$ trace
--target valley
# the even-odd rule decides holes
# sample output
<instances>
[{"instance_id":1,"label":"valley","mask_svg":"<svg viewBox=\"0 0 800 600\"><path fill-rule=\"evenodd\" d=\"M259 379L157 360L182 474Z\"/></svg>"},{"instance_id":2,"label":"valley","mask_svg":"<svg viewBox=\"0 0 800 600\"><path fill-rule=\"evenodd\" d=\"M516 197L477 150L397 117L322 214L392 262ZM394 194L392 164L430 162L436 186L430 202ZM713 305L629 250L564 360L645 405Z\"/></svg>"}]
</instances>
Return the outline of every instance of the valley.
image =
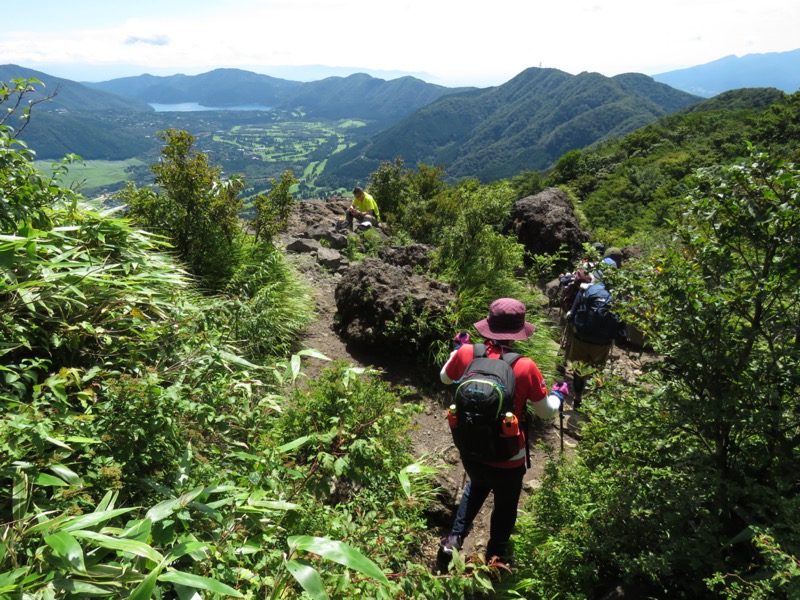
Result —
<instances>
[{"instance_id":1,"label":"valley","mask_svg":"<svg viewBox=\"0 0 800 600\"><path fill-rule=\"evenodd\" d=\"M208 155L211 163L220 166L225 175L242 175L248 186L245 194L248 198L271 188L271 179L280 177L284 171L291 170L300 181L291 192L311 197L343 190L320 189L316 182L330 156L354 145L369 128L367 121L347 118L338 120L308 119L299 111L241 111L215 110L211 111L179 111L132 115L99 114L91 117L103 127L127 132L149 142L136 156L113 159L87 159L72 163L63 182L77 189L88 198L112 194L131 181L140 187L152 183L152 173L149 166L158 160L161 142L156 133L172 128L185 130L197 138L196 149ZM48 173L53 173L53 163L61 158L45 156L36 161L37 167ZM82 149L72 150L79 156L96 154L90 139L86 138ZM33 122L31 126L34 135L38 132ZM35 147L35 139L29 139L29 145Z\"/></svg>"}]
</instances>

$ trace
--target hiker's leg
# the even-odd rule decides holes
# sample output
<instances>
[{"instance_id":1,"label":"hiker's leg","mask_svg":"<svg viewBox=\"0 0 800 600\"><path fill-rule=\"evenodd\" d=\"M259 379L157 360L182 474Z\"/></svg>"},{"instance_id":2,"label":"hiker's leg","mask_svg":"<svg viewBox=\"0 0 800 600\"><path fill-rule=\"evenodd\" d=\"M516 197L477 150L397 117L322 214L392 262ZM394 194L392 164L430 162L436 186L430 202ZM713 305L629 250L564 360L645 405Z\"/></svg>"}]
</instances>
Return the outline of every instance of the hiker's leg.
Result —
<instances>
[{"instance_id":1,"label":"hiker's leg","mask_svg":"<svg viewBox=\"0 0 800 600\"><path fill-rule=\"evenodd\" d=\"M463 460L462 462L469 479L462 496L452 529L450 533L465 537L469 532L470 527L492 489L493 480L490 467L478 462Z\"/></svg>"},{"instance_id":2,"label":"hiker's leg","mask_svg":"<svg viewBox=\"0 0 800 600\"><path fill-rule=\"evenodd\" d=\"M462 540L467 534L474 520L491 491L491 487L483 483L474 481L470 479L467 484L463 493L450 534L459 536Z\"/></svg>"},{"instance_id":3,"label":"hiker's leg","mask_svg":"<svg viewBox=\"0 0 800 600\"><path fill-rule=\"evenodd\" d=\"M573 409L577 409L580 407L585 387L585 377L580 375L573 371Z\"/></svg>"},{"instance_id":4,"label":"hiker's leg","mask_svg":"<svg viewBox=\"0 0 800 600\"><path fill-rule=\"evenodd\" d=\"M491 517L490 536L486 551L487 560L494 556L498 557L502 560L507 561L509 557L509 541L517 519L518 504L523 484L523 479L525 471L525 466L514 469L497 469L497 473L493 488L494 494L494 506Z\"/></svg>"}]
</instances>

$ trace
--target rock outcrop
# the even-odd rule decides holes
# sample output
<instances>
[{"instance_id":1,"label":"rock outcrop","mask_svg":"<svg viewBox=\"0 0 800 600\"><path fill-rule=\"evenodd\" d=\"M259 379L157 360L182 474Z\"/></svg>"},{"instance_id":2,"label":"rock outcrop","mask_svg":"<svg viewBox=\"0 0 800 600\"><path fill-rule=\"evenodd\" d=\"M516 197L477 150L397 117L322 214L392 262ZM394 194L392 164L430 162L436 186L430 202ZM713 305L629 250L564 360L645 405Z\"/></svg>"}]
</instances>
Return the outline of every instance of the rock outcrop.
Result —
<instances>
[{"instance_id":1,"label":"rock outcrop","mask_svg":"<svg viewBox=\"0 0 800 600\"><path fill-rule=\"evenodd\" d=\"M589 241L591 235L581 228L570 199L561 191L555 188L549 188L539 193L516 201L512 209L513 227L518 240L533 255L555 255L563 248L567 250L569 265L582 258L583 250L582 244Z\"/></svg>"},{"instance_id":2,"label":"rock outcrop","mask_svg":"<svg viewBox=\"0 0 800 600\"><path fill-rule=\"evenodd\" d=\"M337 313L336 330L348 343L380 353L401 354L411 356L428 349L433 342L440 338L441 333L430 327L431 323L442 322L455 295L447 285L416 274L410 266L397 266L375 258L368 258L359 263L352 264L343 275L336 287L335 298Z\"/></svg>"},{"instance_id":3,"label":"rock outcrop","mask_svg":"<svg viewBox=\"0 0 800 600\"><path fill-rule=\"evenodd\" d=\"M286 251L312 257L314 266L336 275L334 328L338 336L347 343L370 353L381 353L416 355L427 348L442 335L430 326L442 320L455 296L447 285L426 278L422 275L429 261L431 247L421 244L380 247L379 258L369 258L352 264L339 250L346 247L348 235L361 235L357 233L337 231L335 224L342 219L350 200L346 198L336 198L329 200L302 200L293 207L283 241ZM306 274L312 276L309 267L304 267Z\"/></svg>"}]
</instances>

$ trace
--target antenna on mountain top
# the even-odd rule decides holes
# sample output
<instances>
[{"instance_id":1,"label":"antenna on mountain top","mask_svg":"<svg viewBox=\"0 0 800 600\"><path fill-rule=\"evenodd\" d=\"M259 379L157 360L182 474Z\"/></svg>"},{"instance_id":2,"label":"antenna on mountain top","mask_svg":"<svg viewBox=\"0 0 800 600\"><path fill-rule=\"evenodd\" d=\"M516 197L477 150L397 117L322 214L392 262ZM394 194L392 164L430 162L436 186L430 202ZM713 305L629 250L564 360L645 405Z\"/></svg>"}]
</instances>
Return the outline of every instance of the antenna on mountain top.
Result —
<instances>
[{"instance_id":1,"label":"antenna on mountain top","mask_svg":"<svg viewBox=\"0 0 800 600\"><path fill-rule=\"evenodd\" d=\"M540 60L539 67L540 68L542 68L542 63Z\"/></svg>"}]
</instances>

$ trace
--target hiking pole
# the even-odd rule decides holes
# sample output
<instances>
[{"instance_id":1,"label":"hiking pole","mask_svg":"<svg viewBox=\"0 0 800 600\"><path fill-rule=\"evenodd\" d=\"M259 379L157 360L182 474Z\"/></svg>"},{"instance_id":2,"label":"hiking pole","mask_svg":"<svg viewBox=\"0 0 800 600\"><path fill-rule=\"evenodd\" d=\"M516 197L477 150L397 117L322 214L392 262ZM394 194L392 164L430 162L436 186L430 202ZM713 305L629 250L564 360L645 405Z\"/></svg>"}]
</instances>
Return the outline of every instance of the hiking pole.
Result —
<instances>
[{"instance_id":1,"label":"hiking pole","mask_svg":"<svg viewBox=\"0 0 800 600\"><path fill-rule=\"evenodd\" d=\"M553 386L550 392L550 396L555 396L559 401L559 424L560 446L562 455L564 451L563 415L563 408L565 399L569 392L566 382L562 380L558 380Z\"/></svg>"}]
</instances>

